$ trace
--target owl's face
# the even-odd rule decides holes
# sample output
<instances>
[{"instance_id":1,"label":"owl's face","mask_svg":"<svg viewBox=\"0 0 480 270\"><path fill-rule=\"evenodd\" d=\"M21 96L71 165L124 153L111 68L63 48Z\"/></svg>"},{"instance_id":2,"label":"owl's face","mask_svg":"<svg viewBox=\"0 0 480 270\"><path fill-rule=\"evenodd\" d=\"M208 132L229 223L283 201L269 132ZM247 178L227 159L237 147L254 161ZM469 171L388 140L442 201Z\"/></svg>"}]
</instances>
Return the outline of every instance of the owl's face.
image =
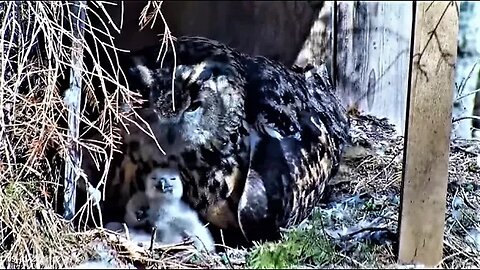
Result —
<instances>
[{"instance_id":1,"label":"owl's face","mask_svg":"<svg viewBox=\"0 0 480 270\"><path fill-rule=\"evenodd\" d=\"M152 128L160 144L166 145L165 149L172 149L186 148L192 150L197 150L199 146L205 145L220 138L225 139L232 127L239 124L237 115L243 113L243 92L238 91L238 85L232 82L230 78L225 75L215 75L215 66L208 67L203 63L191 66L177 65L175 84L172 90L172 70L167 68L153 70L141 65L136 66L129 71L133 80L133 88L137 88L148 102L148 108L151 112L146 120L155 127Z\"/></svg>"},{"instance_id":2,"label":"owl's face","mask_svg":"<svg viewBox=\"0 0 480 270\"><path fill-rule=\"evenodd\" d=\"M146 194L149 199L154 200L180 200L183 194L183 186L180 175L178 171L172 168L157 168L150 172L147 176L145 180L146 190Z\"/></svg>"}]
</instances>

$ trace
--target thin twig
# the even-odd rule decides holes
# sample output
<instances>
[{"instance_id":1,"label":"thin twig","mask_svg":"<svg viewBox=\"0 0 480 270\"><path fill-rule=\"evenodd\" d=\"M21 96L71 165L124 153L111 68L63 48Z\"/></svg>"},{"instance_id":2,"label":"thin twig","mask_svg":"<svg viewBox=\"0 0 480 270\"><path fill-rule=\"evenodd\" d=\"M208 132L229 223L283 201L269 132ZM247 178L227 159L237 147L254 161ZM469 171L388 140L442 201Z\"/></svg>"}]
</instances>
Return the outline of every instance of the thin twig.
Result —
<instances>
[{"instance_id":1,"label":"thin twig","mask_svg":"<svg viewBox=\"0 0 480 270\"><path fill-rule=\"evenodd\" d=\"M475 90L474 90L467 93L458 97L457 96L457 100L459 100L471 95L475 94L479 92L480 92L480 88Z\"/></svg>"},{"instance_id":2,"label":"thin twig","mask_svg":"<svg viewBox=\"0 0 480 270\"><path fill-rule=\"evenodd\" d=\"M153 249L154 245L157 235L157 229L154 225L152 228L152 229L150 241L150 247L149 249L151 253L153 253Z\"/></svg>"},{"instance_id":3,"label":"thin twig","mask_svg":"<svg viewBox=\"0 0 480 270\"><path fill-rule=\"evenodd\" d=\"M465 116L461 117L455 118L452 120L452 123L457 122L463 120L469 119L473 119L480 120L480 116Z\"/></svg>"}]
</instances>

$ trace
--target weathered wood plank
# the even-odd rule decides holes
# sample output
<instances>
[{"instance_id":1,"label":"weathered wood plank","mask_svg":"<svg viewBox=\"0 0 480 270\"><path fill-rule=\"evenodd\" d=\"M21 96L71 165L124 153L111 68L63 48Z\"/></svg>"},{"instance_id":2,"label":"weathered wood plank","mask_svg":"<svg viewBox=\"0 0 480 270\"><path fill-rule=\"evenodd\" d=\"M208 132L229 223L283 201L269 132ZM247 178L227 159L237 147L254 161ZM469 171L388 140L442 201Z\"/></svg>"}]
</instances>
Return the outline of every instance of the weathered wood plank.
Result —
<instances>
[{"instance_id":1,"label":"weathered wood plank","mask_svg":"<svg viewBox=\"0 0 480 270\"><path fill-rule=\"evenodd\" d=\"M449 148L451 125L453 89L454 83L454 69L456 58L457 48L458 16L456 7L450 2L416 2L414 42L414 53L412 59L412 71L410 85L408 120L406 127L402 202L400 219L399 244L399 263L418 263L430 267L437 265L442 259L443 236L445 219Z\"/></svg>"},{"instance_id":2,"label":"weathered wood plank","mask_svg":"<svg viewBox=\"0 0 480 270\"><path fill-rule=\"evenodd\" d=\"M337 43L337 68L336 85L344 105L348 108L355 107L361 111L381 118L386 117L396 126L399 134L403 134L405 121L406 93L408 82L408 69L410 58L410 43L412 12L412 2L370 2L358 1L350 2L344 1L338 3L337 23L336 27Z\"/></svg>"},{"instance_id":3,"label":"weathered wood plank","mask_svg":"<svg viewBox=\"0 0 480 270\"><path fill-rule=\"evenodd\" d=\"M72 30L74 38L72 41L72 58L70 80L70 87L65 94L65 102L68 108L68 130L67 134L70 146L69 150L66 153L64 193L64 200L63 204L64 210L64 218L70 220L74 218L75 213L76 190L78 175L77 170L81 167L80 154L80 148L77 142L79 137L81 100L82 77L81 72L83 65L83 50L82 43L84 32L84 24L86 13L87 1L75 1L71 7L72 25Z\"/></svg>"}]
</instances>

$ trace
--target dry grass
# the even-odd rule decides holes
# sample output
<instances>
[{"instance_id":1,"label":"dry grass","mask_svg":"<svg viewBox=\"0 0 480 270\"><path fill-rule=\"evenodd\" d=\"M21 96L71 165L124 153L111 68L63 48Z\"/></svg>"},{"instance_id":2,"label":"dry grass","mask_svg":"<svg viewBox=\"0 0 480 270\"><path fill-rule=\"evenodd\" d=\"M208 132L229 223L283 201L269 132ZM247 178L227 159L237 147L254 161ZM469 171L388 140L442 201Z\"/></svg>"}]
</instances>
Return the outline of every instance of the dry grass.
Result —
<instances>
[{"instance_id":1,"label":"dry grass","mask_svg":"<svg viewBox=\"0 0 480 270\"><path fill-rule=\"evenodd\" d=\"M173 245L162 245L152 241L153 245L138 242L124 234L120 234L103 229L97 228L85 232L82 234L92 240L88 244L94 247L95 251L93 255L89 257L89 262L98 262L104 264L108 261L107 265L114 268L119 267L135 267L143 269L152 269L187 268L191 269L220 268L237 268L245 265L245 260L246 250L234 249L223 245L226 252L212 252L199 251L194 248L192 240Z\"/></svg>"},{"instance_id":2,"label":"dry grass","mask_svg":"<svg viewBox=\"0 0 480 270\"><path fill-rule=\"evenodd\" d=\"M55 213L41 202L37 201L32 201L35 196L28 192L24 184L12 182L6 186L3 186L0 192L0 227L2 240L0 262L7 268L25 268L26 266L39 269L48 267L49 265L62 266L80 262L86 259L91 253L87 245L90 241L88 238L80 237L61 220L58 217Z\"/></svg>"},{"instance_id":3,"label":"dry grass","mask_svg":"<svg viewBox=\"0 0 480 270\"><path fill-rule=\"evenodd\" d=\"M92 236L75 233L71 225L54 212L52 206L63 182L61 167L69 157L69 150L75 145L83 147L99 161L105 163L107 173L111 158L119 143L118 131L114 125L124 125L127 119L119 104L123 102L133 106L140 98L116 82L124 75L118 69L106 70L101 66L117 66L118 56L110 30L119 31L120 26L114 24L106 11L106 6L112 3L97 1L88 3L84 32L93 39L87 44L85 37L76 38L72 30L72 1L5 1L0 4L0 32L3 36L0 40L0 76L0 209L0 227L2 235L0 263L18 268L47 267L63 267L83 260L93 248L86 244ZM77 43L91 65L84 64L80 67L82 76L82 94L81 113L77 116L84 128L78 139L67 135L68 104L73 102L67 89L59 89L59 80L68 81L70 71L74 66L74 55L79 52L72 49L71 43ZM149 2L142 16L160 13L161 2ZM93 131L100 135L104 147L98 147L94 142L86 140L85 133ZM94 17L98 17L105 27L97 28L91 23ZM73 164L79 182L83 177L78 164ZM83 214L92 207L90 202L77 214ZM101 52L107 52L113 57L101 58ZM105 173L96 187L102 185L107 177ZM87 107L95 114L86 114Z\"/></svg>"}]
</instances>

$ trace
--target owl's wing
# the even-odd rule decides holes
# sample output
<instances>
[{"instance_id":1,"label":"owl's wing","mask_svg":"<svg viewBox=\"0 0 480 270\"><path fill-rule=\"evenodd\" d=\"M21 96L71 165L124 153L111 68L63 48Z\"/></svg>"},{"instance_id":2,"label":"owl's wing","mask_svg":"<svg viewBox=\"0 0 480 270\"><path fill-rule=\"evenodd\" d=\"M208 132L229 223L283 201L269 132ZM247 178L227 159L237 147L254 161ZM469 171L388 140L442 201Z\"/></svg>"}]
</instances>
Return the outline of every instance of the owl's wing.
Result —
<instances>
[{"instance_id":1,"label":"owl's wing","mask_svg":"<svg viewBox=\"0 0 480 270\"><path fill-rule=\"evenodd\" d=\"M250 166L244 190L239 207L239 220L243 231L248 240L264 239L265 235L257 235L255 226L267 227L263 232L269 231L278 235L279 228L299 221L307 216L308 212L321 197L326 183L336 172L344 143L348 140L348 120L345 112L332 93L328 77L312 67L303 73L294 73L265 59L258 59L259 61L251 64L252 74L247 78L246 103L246 116L250 128L251 146Z\"/></svg>"}]
</instances>

